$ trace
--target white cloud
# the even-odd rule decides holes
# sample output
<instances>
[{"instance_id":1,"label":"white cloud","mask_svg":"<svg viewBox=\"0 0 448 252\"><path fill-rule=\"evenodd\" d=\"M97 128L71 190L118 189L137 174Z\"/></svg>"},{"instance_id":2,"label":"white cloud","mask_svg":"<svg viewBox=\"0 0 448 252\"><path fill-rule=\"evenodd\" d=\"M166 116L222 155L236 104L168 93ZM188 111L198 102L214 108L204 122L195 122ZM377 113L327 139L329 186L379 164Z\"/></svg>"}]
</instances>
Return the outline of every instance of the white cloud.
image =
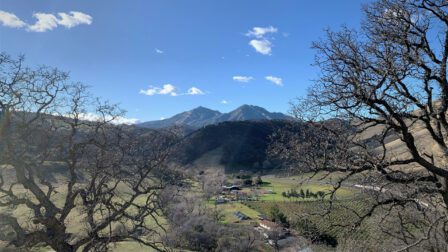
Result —
<instances>
[{"instance_id":1,"label":"white cloud","mask_svg":"<svg viewBox=\"0 0 448 252\"><path fill-rule=\"evenodd\" d=\"M52 30L58 26L58 21L56 17L52 14L42 13L34 13L33 15L37 20L37 21L34 25L28 26L28 30L30 31L37 32L44 32L50 30Z\"/></svg>"},{"instance_id":2,"label":"white cloud","mask_svg":"<svg viewBox=\"0 0 448 252\"><path fill-rule=\"evenodd\" d=\"M155 52L159 54L163 54L165 52L157 48L155 48Z\"/></svg>"},{"instance_id":3,"label":"white cloud","mask_svg":"<svg viewBox=\"0 0 448 252\"><path fill-rule=\"evenodd\" d=\"M15 28L20 28L26 26L26 23L16 16L15 14L3 11L0 10L0 24L6 27Z\"/></svg>"},{"instance_id":4,"label":"white cloud","mask_svg":"<svg viewBox=\"0 0 448 252\"><path fill-rule=\"evenodd\" d=\"M256 39L254 39L249 42L249 43L256 51L264 55L271 55L272 51L272 44L269 40L265 39L260 40Z\"/></svg>"},{"instance_id":5,"label":"white cloud","mask_svg":"<svg viewBox=\"0 0 448 252\"><path fill-rule=\"evenodd\" d=\"M233 76L232 78L233 80L238 82L247 83L251 81L252 79L253 81L253 77L251 76Z\"/></svg>"},{"instance_id":6,"label":"white cloud","mask_svg":"<svg viewBox=\"0 0 448 252\"><path fill-rule=\"evenodd\" d=\"M186 94L189 95L204 95L205 93L201 90L200 89L195 87L190 87L192 88L189 88Z\"/></svg>"},{"instance_id":7,"label":"white cloud","mask_svg":"<svg viewBox=\"0 0 448 252\"><path fill-rule=\"evenodd\" d=\"M67 28L71 28L82 24L90 25L92 23L92 19L93 19L91 16L84 13L75 11L71 11L70 14L69 14L62 12L58 13L60 19L58 19L58 24L63 26Z\"/></svg>"},{"instance_id":8,"label":"white cloud","mask_svg":"<svg viewBox=\"0 0 448 252\"><path fill-rule=\"evenodd\" d=\"M140 90L139 94L143 94L148 96L159 95L182 96L180 95L204 95L205 93L200 89L196 87L192 87L188 89L186 93L177 93L178 88L171 84L165 84L161 87L157 87L151 86L147 89L145 90Z\"/></svg>"},{"instance_id":9,"label":"white cloud","mask_svg":"<svg viewBox=\"0 0 448 252\"><path fill-rule=\"evenodd\" d=\"M164 84L162 88L150 86L151 87L146 90L140 90L140 92L138 93L143 94L148 96L159 95L166 95L177 96L176 89L176 87L171 84Z\"/></svg>"},{"instance_id":10,"label":"white cloud","mask_svg":"<svg viewBox=\"0 0 448 252\"><path fill-rule=\"evenodd\" d=\"M35 24L27 26L29 31L38 32L43 32L47 31L52 30L60 25L65 27L68 29L83 24L90 25L92 22L92 18L91 16L81 12L72 11L68 14L63 12L58 13L59 18L54 15L50 13L34 13L33 15L37 20Z\"/></svg>"},{"instance_id":11,"label":"white cloud","mask_svg":"<svg viewBox=\"0 0 448 252\"><path fill-rule=\"evenodd\" d=\"M170 84L167 84L163 85L163 88L159 90L159 94L163 95L167 95L168 94L174 96L176 96L175 89L176 91L176 87Z\"/></svg>"},{"instance_id":12,"label":"white cloud","mask_svg":"<svg viewBox=\"0 0 448 252\"><path fill-rule=\"evenodd\" d=\"M139 119L135 118L117 117L119 118L115 118L112 122L112 123L117 124L122 124L131 125L139 123L140 121Z\"/></svg>"},{"instance_id":13,"label":"white cloud","mask_svg":"<svg viewBox=\"0 0 448 252\"><path fill-rule=\"evenodd\" d=\"M249 45L253 47L258 53L265 55L271 55L273 45L271 41L271 40L275 38L267 36L270 34L277 33L278 29L272 26L267 26L269 27L254 27L244 35L254 38L249 43Z\"/></svg>"},{"instance_id":14,"label":"white cloud","mask_svg":"<svg viewBox=\"0 0 448 252\"><path fill-rule=\"evenodd\" d=\"M3 11L0 10L0 24L7 27L16 28L26 28L26 30L33 32L44 32L52 30L58 27L58 26L62 26L69 29L82 24L91 25L93 18L89 15L81 12L73 11L68 12L70 13L60 12L57 15L57 16L51 13L45 13L41 12L35 13L34 12L33 17L38 20L33 24L28 24L23 21L14 14Z\"/></svg>"},{"instance_id":15,"label":"white cloud","mask_svg":"<svg viewBox=\"0 0 448 252\"><path fill-rule=\"evenodd\" d=\"M219 103L224 104L228 104L230 102L226 100L223 100Z\"/></svg>"},{"instance_id":16,"label":"white cloud","mask_svg":"<svg viewBox=\"0 0 448 252\"><path fill-rule=\"evenodd\" d=\"M273 83L278 86L283 86L283 82L282 78L273 76L266 76L265 79Z\"/></svg>"},{"instance_id":17,"label":"white cloud","mask_svg":"<svg viewBox=\"0 0 448 252\"><path fill-rule=\"evenodd\" d=\"M271 33L275 33L279 30L278 29L272 26L268 26L270 27L253 27L252 30L248 31L245 35L250 37L263 38L266 34Z\"/></svg>"},{"instance_id":18,"label":"white cloud","mask_svg":"<svg viewBox=\"0 0 448 252\"><path fill-rule=\"evenodd\" d=\"M114 118L110 116L107 115L103 117L103 116L93 113L90 112L86 113L82 113L78 115L79 119L89 121L101 121L105 120L106 121L110 121L110 123L117 124L125 124L130 125L138 123L141 120L134 118L128 118L119 116ZM73 117L73 115L67 115L65 116L72 117Z\"/></svg>"},{"instance_id":19,"label":"white cloud","mask_svg":"<svg viewBox=\"0 0 448 252\"><path fill-rule=\"evenodd\" d=\"M160 117L160 120L164 120L166 118L164 117Z\"/></svg>"}]
</instances>

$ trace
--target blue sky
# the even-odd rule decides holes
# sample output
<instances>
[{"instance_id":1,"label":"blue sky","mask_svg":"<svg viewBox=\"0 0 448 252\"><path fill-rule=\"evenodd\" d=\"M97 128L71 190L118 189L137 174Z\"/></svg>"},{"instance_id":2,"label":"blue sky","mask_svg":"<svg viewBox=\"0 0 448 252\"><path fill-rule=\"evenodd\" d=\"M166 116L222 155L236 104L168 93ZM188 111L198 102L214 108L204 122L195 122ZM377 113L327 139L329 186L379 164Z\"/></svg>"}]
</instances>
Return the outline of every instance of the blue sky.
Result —
<instances>
[{"instance_id":1,"label":"blue sky","mask_svg":"<svg viewBox=\"0 0 448 252\"><path fill-rule=\"evenodd\" d=\"M91 86L91 92L95 95L119 104L128 111L127 117L136 118L142 121L155 120L200 106L227 112L243 104L250 104L264 107L271 111L287 112L291 100L306 93L307 88L318 75L318 69L312 66L314 54L310 43L323 37L325 28L337 29L344 24L355 28L359 27L362 18L361 5L368 0L316 0L310 1L288 0L225 0L215 1L195 0L87 1L46 1L0 0L0 50L12 55L25 54L29 65L44 65L54 66L70 72L72 80L81 82Z\"/></svg>"}]
</instances>

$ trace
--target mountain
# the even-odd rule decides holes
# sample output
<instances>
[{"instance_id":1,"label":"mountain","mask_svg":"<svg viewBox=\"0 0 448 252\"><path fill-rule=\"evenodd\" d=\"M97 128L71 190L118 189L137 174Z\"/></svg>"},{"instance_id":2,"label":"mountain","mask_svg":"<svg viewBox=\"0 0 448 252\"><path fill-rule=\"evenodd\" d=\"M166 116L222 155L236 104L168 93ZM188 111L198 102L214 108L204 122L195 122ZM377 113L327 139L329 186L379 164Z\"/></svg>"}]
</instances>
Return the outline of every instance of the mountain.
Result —
<instances>
[{"instance_id":1,"label":"mountain","mask_svg":"<svg viewBox=\"0 0 448 252\"><path fill-rule=\"evenodd\" d=\"M263 121L231 121L210 125L199 129L187 136L179 147L178 152L175 156L178 162L183 165L192 165L202 169L209 167L223 167L227 173L237 172L241 170L259 172L267 171L281 167L278 162L267 155L267 150L270 143L270 136L278 130L288 125L291 122L278 120L270 121L265 120ZM213 159L213 161L208 160L206 165L198 165L198 160L204 161L204 159Z\"/></svg>"},{"instance_id":2,"label":"mountain","mask_svg":"<svg viewBox=\"0 0 448 252\"><path fill-rule=\"evenodd\" d=\"M232 121L237 121L260 120L279 120L288 119L289 117L281 113L275 113L277 112L272 113L261 107L256 106L252 105L243 105L228 113L221 115L218 119L219 122Z\"/></svg>"},{"instance_id":3,"label":"mountain","mask_svg":"<svg viewBox=\"0 0 448 252\"><path fill-rule=\"evenodd\" d=\"M138 124L138 126L148 128L155 128L153 129L175 126L188 126L194 128L200 128L200 127L215 123L216 121L222 114L221 112L213 110L201 106L192 110L181 113L169 118L161 120L145 122Z\"/></svg>"},{"instance_id":4,"label":"mountain","mask_svg":"<svg viewBox=\"0 0 448 252\"><path fill-rule=\"evenodd\" d=\"M192 110L180 113L170 118L163 120L144 122L137 125L141 127L157 129L174 126L180 126L195 129L197 129L205 126L228 121L247 121L276 120L281 120L288 119L291 118L281 113L272 113L261 107L250 105L243 105L228 113L224 113L206 108L201 106Z\"/></svg>"}]
</instances>

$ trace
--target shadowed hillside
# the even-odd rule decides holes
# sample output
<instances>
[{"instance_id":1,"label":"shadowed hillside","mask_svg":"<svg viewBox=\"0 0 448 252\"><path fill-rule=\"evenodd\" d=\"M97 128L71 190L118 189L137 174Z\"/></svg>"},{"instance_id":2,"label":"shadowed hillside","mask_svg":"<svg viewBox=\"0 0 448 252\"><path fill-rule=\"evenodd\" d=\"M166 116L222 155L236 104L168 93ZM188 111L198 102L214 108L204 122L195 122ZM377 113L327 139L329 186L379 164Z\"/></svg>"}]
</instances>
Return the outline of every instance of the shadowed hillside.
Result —
<instances>
[{"instance_id":1,"label":"shadowed hillside","mask_svg":"<svg viewBox=\"0 0 448 252\"><path fill-rule=\"evenodd\" d=\"M257 172L274 169L279 165L275 161L268 158L266 153L269 143L269 137L275 131L286 125L286 121L248 121L226 122L215 125L210 125L198 130L190 135L182 146L179 152L179 161L183 164L192 164L196 160L211 151L214 151L214 160L218 160L216 157L216 149L220 149L221 156L217 165L224 165L226 172L235 172L241 169Z\"/></svg>"}]
</instances>

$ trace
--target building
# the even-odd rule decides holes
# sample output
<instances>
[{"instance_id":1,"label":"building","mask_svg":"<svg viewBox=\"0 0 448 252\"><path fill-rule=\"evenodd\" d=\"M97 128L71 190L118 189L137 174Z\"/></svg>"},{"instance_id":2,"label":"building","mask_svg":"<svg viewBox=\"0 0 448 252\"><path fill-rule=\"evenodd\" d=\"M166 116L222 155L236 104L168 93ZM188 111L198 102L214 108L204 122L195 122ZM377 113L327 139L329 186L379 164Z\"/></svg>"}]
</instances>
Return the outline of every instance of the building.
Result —
<instances>
[{"instance_id":1,"label":"building","mask_svg":"<svg viewBox=\"0 0 448 252\"><path fill-rule=\"evenodd\" d=\"M264 219L260 221L259 226L264 229L270 231L282 228L281 225L278 224Z\"/></svg>"},{"instance_id":2,"label":"building","mask_svg":"<svg viewBox=\"0 0 448 252\"><path fill-rule=\"evenodd\" d=\"M219 198L215 200L215 204L223 204L227 203L228 200L224 198Z\"/></svg>"},{"instance_id":3,"label":"building","mask_svg":"<svg viewBox=\"0 0 448 252\"><path fill-rule=\"evenodd\" d=\"M238 186L236 185L232 185L230 186L223 186L223 190L226 191L231 191L240 190L242 189Z\"/></svg>"},{"instance_id":4,"label":"building","mask_svg":"<svg viewBox=\"0 0 448 252\"><path fill-rule=\"evenodd\" d=\"M246 215L238 211L233 214L240 220L247 220L251 218Z\"/></svg>"}]
</instances>

